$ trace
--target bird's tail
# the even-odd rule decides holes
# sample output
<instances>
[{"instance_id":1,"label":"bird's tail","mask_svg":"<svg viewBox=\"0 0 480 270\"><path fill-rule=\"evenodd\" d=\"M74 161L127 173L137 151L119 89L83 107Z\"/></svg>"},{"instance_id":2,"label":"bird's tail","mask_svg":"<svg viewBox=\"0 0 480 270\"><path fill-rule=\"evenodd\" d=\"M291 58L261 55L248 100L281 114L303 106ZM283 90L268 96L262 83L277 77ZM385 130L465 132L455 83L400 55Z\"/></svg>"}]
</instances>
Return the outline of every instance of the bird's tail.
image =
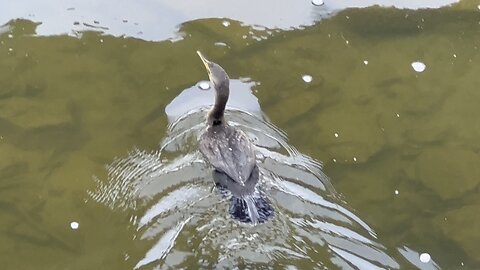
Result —
<instances>
[{"instance_id":1,"label":"bird's tail","mask_svg":"<svg viewBox=\"0 0 480 270\"><path fill-rule=\"evenodd\" d=\"M263 197L259 194L251 194L241 198L233 196L231 199L231 202L229 211L233 218L241 222L247 223L256 224L264 223L274 215L273 209L267 199Z\"/></svg>"}]
</instances>

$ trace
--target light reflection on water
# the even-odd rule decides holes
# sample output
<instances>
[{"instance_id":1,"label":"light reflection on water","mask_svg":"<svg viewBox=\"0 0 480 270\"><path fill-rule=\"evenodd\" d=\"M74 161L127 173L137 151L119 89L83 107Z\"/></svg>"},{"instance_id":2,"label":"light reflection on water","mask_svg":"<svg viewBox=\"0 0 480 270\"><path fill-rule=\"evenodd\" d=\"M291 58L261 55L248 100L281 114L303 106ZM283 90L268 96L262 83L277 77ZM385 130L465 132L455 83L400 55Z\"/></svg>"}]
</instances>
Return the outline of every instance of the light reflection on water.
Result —
<instances>
[{"instance_id":1,"label":"light reflection on water","mask_svg":"<svg viewBox=\"0 0 480 270\"><path fill-rule=\"evenodd\" d=\"M161 152L161 158L144 149L157 149L158 139L165 136L166 121L161 112L185 84L192 85L206 77L195 55L198 46L211 46L206 52L227 65L234 75L252 77L264 111L283 129L288 131L290 143L308 154L325 162L324 169L349 205L328 197L326 193L319 196L354 213L377 233L386 253L400 262L392 250L402 253L407 261L426 269L418 258L426 252L447 270L462 266L478 269L477 228L466 224L478 224L478 128L476 114L479 97L475 87L478 83L478 10L452 8L418 11L383 9L350 10L303 30L275 31L266 40L253 44L251 38L242 40L253 28L225 18L187 22L180 27L190 37L175 44L168 42L154 43L87 32L78 37L39 37L34 34L37 24L31 21L13 21L0 29L0 53L2 72L0 136L2 157L2 241L4 269L34 268L37 264L49 268L71 268L72 259L77 259L79 269L88 269L106 259L112 269L134 268L163 233L175 228L180 217L170 214L177 207L186 212L193 201L198 212L214 217L225 210L223 197L208 198L199 202L190 197L183 203L180 193L212 195L210 171L200 162L172 172L162 166L175 167L197 157L193 154L177 160L176 144L182 147L186 138L196 142L189 129ZM372 238L364 228L337 211L285 194L285 190L268 196L277 196L277 207L301 220L306 215L315 216L315 222L353 224L350 230L368 239ZM273 142L262 166L289 179L295 186L314 193L326 189L316 176L271 159L275 154L284 163L288 152L269 136L279 130L248 134L262 142ZM159 167L154 178L121 182L111 188L105 182L104 163L121 166L131 145L139 145L140 159L153 160ZM188 260L197 262L196 249L188 246L190 234L197 230L198 218L192 217L175 239L175 246L161 261L165 266ZM116 212L84 198L85 189L93 189L92 174L99 176L106 189L103 194ZM133 228L148 229L159 219L158 214L174 220L150 234L132 233ZM191 114L183 126L188 127L203 122L203 114ZM207 183L194 185L183 175L200 173ZM307 255L315 261L330 262L329 254L312 252ZM238 117L239 125L250 128L257 121L251 117ZM419 74L410 66L413 61L423 61L428 68ZM272 244L270 250L307 256ZM232 49L212 46L217 41L225 41ZM314 80L308 85L300 77L309 73ZM311 237L316 228L309 224L305 234ZM298 238L308 239L297 232L288 235ZM274 262L281 265L283 256L277 255ZM240 264L235 258L226 256L228 261ZM125 253L126 262L116 257ZM214 243L224 244L217 235ZM327 250L320 247L306 250ZM140 241L142 234L150 237ZM132 193L131 197L117 198Z\"/></svg>"},{"instance_id":2,"label":"light reflection on water","mask_svg":"<svg viewBox=\"0 0 480 270\"><path fill-rule=\"evenodd\" d=\"M310 1L277 1L273 0L263 1L229 1L213 0L208 3L211 8L207 8L205 3L192 0L184 1L162 0L144 0L121 2L111 0L97 1L70 1L48 0L41 1L17 0L2 6L0 14L0 24L4 24L13 18L24 18L42 22L38 29L38 35L45 35L73 34L88 30L100 31L117 36L125 35L146 40L178 40L184 38L177 33L178 25L186 21L191 21L204 18L227 18L240 21L250 25L260 25L271 28L290 29L313 24L321 18L329 17L339 11L349 8L359 8L377 5L382 6L413 9L428 8L437 8L458 2L458 0L426 0L422 1L404 0L335 0L327 1L322 5L315 5ZM223 23L226 28L230 24Z\"/></svg>"},{"instance_id":3,"label":"light reflection on water","mask_svg":"<svg viewBox=\"0 0 480 270\"><path fill-rule=\"evenodd\" d=\"M133 211L131 222L137 229L135 241L148 242L150 247L142 257L135 258L135 269L193 266L227 268L249 265L282 266L309 264L322 268L396 269L401 268L397 260L402 253L409 261L416 252L409 248L391 250L380 243L374 230L352 211L336 194L327 176L322 172L320 163L301 153L289 145L285 134L263 118L238 110L229 110L226 116L231 124L243 130L256 145L261 177L260 183L276 211L274 218L265 224L255 226L240 224L228 215L228 196L214 188L211 170L198 151L197 141L205 126L204 121L205 107L201 107L186 114L171 123L158 151L149 152L138 149L131 151L127 157L117 159L108 166L108 181L98 180L98 189L89 193L93 199L112 208ZM429 264L436 269L434 261Z\"/></svg>"}]
</instances>

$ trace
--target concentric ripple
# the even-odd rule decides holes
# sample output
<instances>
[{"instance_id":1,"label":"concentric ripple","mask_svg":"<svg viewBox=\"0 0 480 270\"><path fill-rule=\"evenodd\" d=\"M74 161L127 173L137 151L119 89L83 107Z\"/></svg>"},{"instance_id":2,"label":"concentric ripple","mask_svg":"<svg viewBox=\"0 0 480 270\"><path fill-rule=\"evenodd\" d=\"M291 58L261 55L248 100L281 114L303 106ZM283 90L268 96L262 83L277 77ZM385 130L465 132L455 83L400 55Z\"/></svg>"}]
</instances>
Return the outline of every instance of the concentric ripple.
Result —
<instances>
[{"instance_id":1,"label":"concentric ripple","mask_svg":"<svg viewBox=\"0 0 480 270\"><path fill-rule=\"evenodd\" d=\"M321 163L299 152L287 143L286 134L265 120L244 112L231 110L225 115L230 124L242 129L256 145L258 162L261 176L260 184L275 210L275 217L265 224L255 226L238 223L228 215L228 194L222 193L214 187L211 170L198 151L197 139L205 128L204 119L205 109L190 112L171 124L158 150L151 152L135 149L123 158L117 159L107 166L108 178L105 182L98 179L98 189L89 193L93 199L113 209L127 210L134 213L131 222L136 229L135 241L149 244L141 257L132 257L134 269L154 269L191 267L210 268L242 268L250 266L272 268L289 268L313 263L320 269L400 269L400 263L407 262L415 251L406 247L399 249L383 245L372 228L352 211L336 194L329 180L323 172ZM431 260L429 267L437 269L436 264Z\"/></svg>"}]
</instances>

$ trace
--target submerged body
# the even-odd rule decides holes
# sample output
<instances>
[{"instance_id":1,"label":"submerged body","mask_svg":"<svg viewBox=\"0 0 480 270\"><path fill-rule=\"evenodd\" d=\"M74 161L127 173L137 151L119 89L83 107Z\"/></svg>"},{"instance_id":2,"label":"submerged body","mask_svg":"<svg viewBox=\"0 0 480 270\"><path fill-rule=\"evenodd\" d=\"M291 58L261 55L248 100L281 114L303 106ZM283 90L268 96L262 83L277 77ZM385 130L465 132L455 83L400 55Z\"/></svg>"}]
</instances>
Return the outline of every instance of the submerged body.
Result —
<instances>
[{"instance_id":1,"label":"submerged body","mask_svg":"<svg viewBox=\"0 0 480 270\"><path fill-rule=\"evenodd\" d=\"M219 65L205 59L201 53L197 52L204 63L216 92L215 104L209 112L207 116L207 129L201 136L199 142L200 151L209 162L215 169L214 178L218 186L229 191L233 196L230 208L230 214L235 218L243 222L250 222L255 224L264 222L273 215L273 210L266 200L261 195L257 187L259 176L259 170L256 163L254 147L244 132L236 128L229 125L224 118L224 111L229 95L229 79L227 74Z\"/></svg>"}]
</instances>

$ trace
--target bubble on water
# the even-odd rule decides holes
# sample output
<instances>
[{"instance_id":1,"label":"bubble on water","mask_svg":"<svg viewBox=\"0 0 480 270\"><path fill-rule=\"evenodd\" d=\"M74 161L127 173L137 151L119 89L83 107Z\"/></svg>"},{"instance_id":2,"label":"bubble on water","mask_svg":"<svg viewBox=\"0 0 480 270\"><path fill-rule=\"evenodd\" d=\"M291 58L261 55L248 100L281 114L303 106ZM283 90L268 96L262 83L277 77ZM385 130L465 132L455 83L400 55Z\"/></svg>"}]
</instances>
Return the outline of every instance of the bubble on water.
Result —
<instances>
[{"instance_id":1,"label":"bubble on water","mask_svg":"<svg viewBox=\"0 0 480 270\"><path fill-rule=\"evenodd\" d=\"M333 162L337 163L336 162L336 159L334 158L333 157Z\"/></svg>"},{"instance_id":2,"label":"bubble on water","mask_svg":"<svg viewBox=\"0 0 480 270\"><path fill-rule=\"evenodd\" d=\"M230 24L230 22L225 20L225 21L222 22L222 24L224 27L228 27Z\"/></svg>"},{"instance_id":3,"label":"bubble on water","mask_svg":"<svg viewBox=\"0 0 480 270\"><path fill-rule=\"evenodd\" d=\"M420 261L423 263L429 263L431 259L431 258L430 254L426 253L422 253L421 255L420 253Z\"/></svg>"},{"instance_id":4,"label":"bubble on water","mask_svg":"<svg viewBox=\"0 0 480 270\"><path fill-rule=\"evenodd\" d=\"M357 158L355 157L353 157L353 161L356 162L357 160Z\"/></svg>"},{"instance_id":5,"label":"bubble on water","mask_svg":"<svg viewBox=\"0 0 480 270\"><path fill-rule=\"evenodd\" d=\"M13 51L13 48L8 48L8 51L11 52Z\"/></svg>"},{"instance_id":6,"label":"bubble on water","mask_svg":"<svg viewBox=\"0 0 480 270\"><path fill-rule=\"evenodd\" d=\"M71 229L76 230L79 228L79 223L74 221L70 223L70 225Z\"/></svg>"},{"instance_id":7,"label":"bubble on water","mask_svg":"<svg viewBox=\"0 0 480 270\"><path fill-rule=\"evenodd\" d=\"M422 62L416 61L411 64L411 65L413 69L417 72L422 72L426 69L426 65Z\"/></svg>"},{"instance_id":8,"label":"bubble on water","mask_svg":"<svg viewBox=\"0 0 480 270\"><path fill-rule=\"evenodd\" d=\"M397 118L400 117L400 116L397 112L396 115Z\"/></svg>"},{"instance_id":9,"label":"bubble on water","mask_svg":"<svg viewBox=\"0 0 480 270\"><path fill-rule=\"evenodd\" d=\"M479 5L477 7L480 11L480 5Z\"/></svg>"},{"instance_id":10,"label":"bubble on water","mask_svg":"<svg viewBox=\"0 0 480 270\"><path fill-rule=\"evenodd\" d=\"M368 63L368 60L364 60L363 63L366 65L368 65L369 61Z\"/></svg>"},{"instance_id":11,"label":"bubble on water","mask_svg":"<svg viewBox=\"0 0 480 270\"><path fill-rule=\"evenodd\" d=\"M12 34L8 34L8 38L13 38L13 35Z\"/></svg>"},{"instance_id":12,"label":"bubble on water","mask_svg":"<svg viewBox=\"0 0 480 270\"><path fill-rule=\"evenodd\" d=\"M314 78L310 75L303 75L302 78L305 82L310 83L313 79Z\"/></svg>"},{"instance_id":13,"label":"bubble on water","mask_svg":"<svg viewBox=\"0 0 480 270\"><path fill-rule=\"evenodd\" d=\"M316 6L320 6L324 5L324 1L322 0L312 0L311 3Z\"/></svg>"},{"instance_id":14,"label":"bubble on water","mask_svg":"<svg viewBox=\"0 0 480 270\"><path fill-rule=\"evenodd\" d=\"M100 42L103 43L105 41L102 39L100 39Z\"/></svg>"},{"instance_id":15,"label":"bubble on water","mask_svg":"<svg viewBox=\"0 0 480 270\"><path fill-rule=\"evenodd\" d=\"M398 195L400 193L398 192L400 191L396 190L394 191L395 195Z\"/></svg>"},{"instance_id":16,"label":"bubble on water","mask_svg":"<svg viewBox=\"0 0 480 270\"><path fill-rule=\"evenodd\" d=\"M207 81L202 81L197 84L199 89L204 90L209 90L210 88L211 87L209 82Z\"/></svg>"},{"instance_id":17,"label":"bubble on water","mask_svg":"<svg viewBox=\"0 0 480 270\"><path fill-rule=\"evenodd\" d=\"M339 134L338 133L334 133L334 135L337 139L339 136Z\"/></svg>"},{"instance_id":18,"label":"bubble on water","mask_svg":"<svg viewBox=\"0 0 480 270\"><path fill-rule=\"evenodd\" d=\"M421 254L420 255L420 260L422 263L426 263L430 262L431 258L431 256L427 253L423 253Z\"/></svg>"},{"instance_id":19,"label":"bubble on water","mask_svg":"<svg viewBox=\"0 0 480 270\"><path fill-rule=\"evenodd\" d=\"M227 44L223 42L215 42L214 45L216 46L227 47Z\"/></svg>"}]
</instances>

